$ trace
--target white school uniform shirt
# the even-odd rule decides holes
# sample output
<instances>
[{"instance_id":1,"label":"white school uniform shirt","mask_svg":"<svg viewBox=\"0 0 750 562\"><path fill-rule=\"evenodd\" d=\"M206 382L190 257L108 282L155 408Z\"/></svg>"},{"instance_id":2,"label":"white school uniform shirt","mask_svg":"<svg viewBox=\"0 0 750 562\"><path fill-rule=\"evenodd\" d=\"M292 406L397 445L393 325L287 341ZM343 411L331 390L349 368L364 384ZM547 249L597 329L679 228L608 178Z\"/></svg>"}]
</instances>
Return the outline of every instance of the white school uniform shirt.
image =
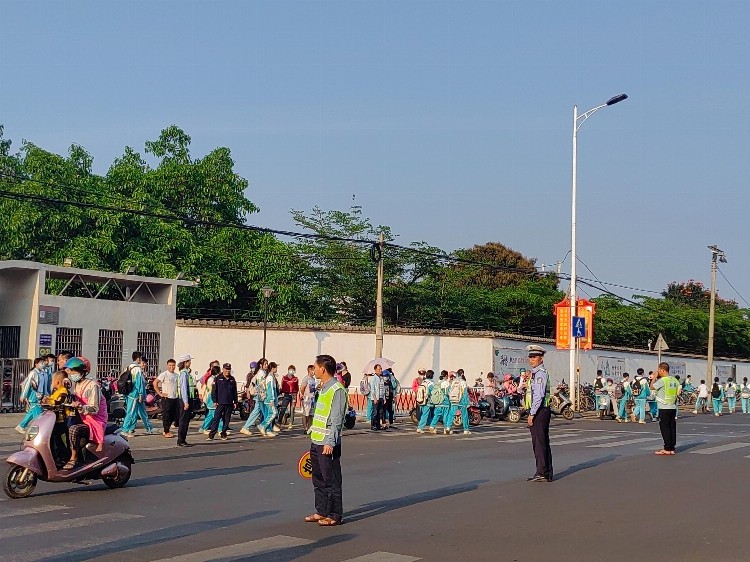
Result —
<instances>
[{"instance_id":1,"label":"white school uniform shirt","mask_svg":"<svg viewBox=\"0 0 750 562\"><path fill-rule=\"evenodd\" d=\"M709 395L707 386L704 382L704 384L700 384L698 388L699 397L702 398L708 398Z\"/></svg>"}]
</instances>

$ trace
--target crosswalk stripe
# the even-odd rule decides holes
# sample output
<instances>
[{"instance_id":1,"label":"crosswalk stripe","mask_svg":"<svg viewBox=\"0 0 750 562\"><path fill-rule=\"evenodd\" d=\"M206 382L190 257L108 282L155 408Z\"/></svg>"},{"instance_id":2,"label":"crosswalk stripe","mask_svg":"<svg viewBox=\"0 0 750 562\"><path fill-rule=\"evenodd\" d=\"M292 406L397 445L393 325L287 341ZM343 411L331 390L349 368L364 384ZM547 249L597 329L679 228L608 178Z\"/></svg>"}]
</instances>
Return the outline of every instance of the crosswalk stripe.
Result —
<instances>
[{"instance_id":1,"label":"crosswalk stripe","mask_svg":"<svg viewBox=\"0 0 750 562\"><path fill-rule=\"evenodd\" d=\"M69 506L61 505L51 505L47 506L44 506L21 509L0 513L0 519L13 517L30 515L50 512L62 510L71 509Z\"/></svg>"},{"instance_id":2,"label":"crosswalk stripe","mask_svg":"<svg viewBox=\"0 0 750 562\"><path fill-rule=\"evenodd\" d=\"M572 439L560 441L557 441L553 439L549 440L551 445L565 445L572 444L585 443L595 441L615 439L621 436L615 435L606 435L604 436L600 436L588 437L577 439Z\"/></svg>"},{"instance_id":3,"label":"crosswalk stripe","mask_svg":"<svg viewBox=\"0 0 750 562\"><path fill-rule=\"evenodd\" d=\"M506 443L510 444L511 443L516 443L527 442L531 440L530 434L526 434L528 436L515 439L501 440L496 441L502 444ZM565 434L557 436L551 436L557 439L561 438L578 437L581 435L578 433L574 433L570 434ZM552 439L550 441L554 443Z\"/></svg>"},{"instance_id":4,"label":"crosswalk stripe","mask_svg":"<svg viewBox=\"0 0 750 562\"><path fill-rule=\"evenodd\" d=\"M190 553L169 558L160 559L152 562L204 562L210 560L217 560L241 556L244 558L277 550L308 545L314 543L312 540L301 538L282 535L275 536L197 552Z\"/></svg>"},{"instance_id":5,"label":"crosswalk stripe","mask_svg":"<svg viewBox=\"0 0 750 562\"><path fill-rule=\"evenodd\" d=\"M373 553L346 560L343 562L414 562L423 559L415 557L385 552L376 552Z\"/></svg>"},{"instance_id":6,"label":"crosswalk stripe","mask_svg":"<svg viewBox=\"0 0 750 562\"><path fill-rule=\"evenodd\" d=\"M0 539L5 539L15 537L33 535L40 533L46 533L78 527L85 527L91 525L141 518L145 516L141 515L113 513L111 514L106 514L52 521L35 525L20 527L4 528L0 529Z\"/></svg>"},{"instance_id":7,"label":"crosswalk stripe","mask_svg":"<svg viewBox=\"0 0 750 562\"><path fill-rule=\"evenodd\" d=\"M648 438L630 439L630 440L590 445L587 447L598 448L607 448L633 444L651 441L660 440L662 437L650 437Z\"/></svg>"},{"instance_id":8,"label":"crosswalk stripe","mask_svg":"<svg viewBox=\"0 0 750 562\"><path fill-rule=\"evenodd\" d=\"M723 445L694 451L690 451L690 453L708 455L746 447L750 447L750 443L732 443Z\"/></svg>"},{"instance_id":9,"label":"crosswalk stripe","mask_svg":"<svg viewBox=\"0 0 750 562\"><path fill-rule=\"evenodd\" d=\"M523 431L517 431L505 433L506 432L493 432L493 434L468 437L461 437L460 439L463 441L475 441L495 439L501 439L505 437L511 438L520 436L524 435L528 435L528 430Z\"/></svg>"}]
</instances>

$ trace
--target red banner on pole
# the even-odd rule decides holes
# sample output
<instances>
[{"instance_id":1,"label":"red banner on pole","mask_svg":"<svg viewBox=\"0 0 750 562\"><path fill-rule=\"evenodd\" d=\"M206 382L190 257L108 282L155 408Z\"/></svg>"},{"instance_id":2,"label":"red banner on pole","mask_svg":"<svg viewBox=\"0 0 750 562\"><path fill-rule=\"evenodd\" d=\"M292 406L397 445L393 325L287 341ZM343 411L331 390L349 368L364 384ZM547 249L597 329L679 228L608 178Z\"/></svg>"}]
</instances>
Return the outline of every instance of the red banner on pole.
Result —
<instances>
[{"instance_id":1,"label":"red banner on pole","mask_svg":"<svg viewBox=\"0 0 750 562\"><path fill-rule=\"evenodd\" d=\"M570 349L571 333L570 299L564 299L564 300L554 305L554 313L556 317L556 349Z\"/></svg>"}]
</instances>

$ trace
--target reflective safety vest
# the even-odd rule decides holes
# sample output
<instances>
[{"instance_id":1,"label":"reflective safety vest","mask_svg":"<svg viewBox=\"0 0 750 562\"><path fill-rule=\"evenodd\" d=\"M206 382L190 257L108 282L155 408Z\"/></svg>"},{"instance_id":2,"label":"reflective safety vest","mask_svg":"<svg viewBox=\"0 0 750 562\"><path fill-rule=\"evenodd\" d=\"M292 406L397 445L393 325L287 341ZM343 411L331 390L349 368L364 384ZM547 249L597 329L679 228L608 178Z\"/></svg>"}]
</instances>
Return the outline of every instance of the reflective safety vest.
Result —
<instances>
[{"instance_id":1,"label":"reflective safety vest","mask_svg":"<svg viewBox=\"0 0 750 562\"><path fill-rule=\"evenodd\" d=\"M335 393L339 390L346 392L342 384L337 381L323 392L319 392L318 395L312 423L311 439L313 443L321 445L331 432L331 428L328 427L328 422L330 418L332 404Z\"/></svg>"},{"instance_id":2,"label":"reflective safety vest","mask_svg":"<svg viewBox=\"0 0 750 562\"><path fill-rule=\"evenodd\" d=\"M533 403L532 398L532 386L534 375L533 371L531 376L527 382L526 391L524 401L524 408L530 412ZM551 394L550 391L550 378L548 373L544 370L545 374L547 374L547 380L546 384L545 397L542 406L549 407Z\"/></svg>"},{"instance_id":3,"label":"reflective safety vest","mask_svg":"<svg viewBox=\"0 0 750 562\"><path fill-rule=\"evenodd\" d=\"M676 378L669 376L662 378L664 382L664 398L660 398L657 393L657 401L666 405L675 405L677 401L677 397L679 393L679 383Z\"/></svg>"}]
</instances>

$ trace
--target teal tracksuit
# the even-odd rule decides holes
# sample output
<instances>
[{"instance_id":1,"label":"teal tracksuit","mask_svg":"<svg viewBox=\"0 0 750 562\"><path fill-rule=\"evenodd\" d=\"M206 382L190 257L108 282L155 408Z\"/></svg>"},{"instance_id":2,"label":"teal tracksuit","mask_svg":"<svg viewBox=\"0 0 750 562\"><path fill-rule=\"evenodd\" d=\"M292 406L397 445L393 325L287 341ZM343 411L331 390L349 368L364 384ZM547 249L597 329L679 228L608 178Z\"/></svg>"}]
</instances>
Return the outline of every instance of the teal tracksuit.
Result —
<instances>
[{"instance_id":1,"label":"teal tracksuit","mask_svg":"<svg viewBox=\"0 0 750 562\"><path fill-rule=\"evenodd\" d=\"M23 429L27 428L31 421L43 413L43 410L40 404L40 398L41 394L38 390L39 382L39 372L35 367L29 374L22 389L21 399L28 401L27 413L19 425Z\"/></svg>"},{"instance_id":2,"label":"teal tracksuit","mask_svg":"<svg viewBox=\"0 0 750 562\"><path fill-rule=\"evenodd\" d=\"M645 422L646 408L646 401L650 393L650 390L645 380L646 379L641 379L641 390L639 394L635 397L635 405L634 416L640 423L641 421Z\"/></svg>"},{"instance_id":3,"label":"teal tracksuit","mask_svg":"<svg viewBox=\"0 0 750 562\"><path fill-rule=\"evenodd\" d=\"M736 407L737 397L737 385L733 382L728 382L725 387L725 393L727 401L728 407L730 413L734 413Z\"/></svg>"},{"instance_id":4,"label":"teal tracksuit","mask_svg":"<svg viewBox=\"0 0 750 562\"><path fill-rule=\"evenodd\" d=\"M442 404L435 406L433 418L430 427L434 430L438 423L442 422L445 428L449 430L452 426L452 418L450 421L448 418L449 411L451 410L451 404L449 398L449 386L446 380L439 383L444 394Z\"/></svg>"},{"instance_id":5,"label":"teal tracksuit","mask_svg":"<svg viewBox=\"0 0 750 562\"><path fill-rule=\"evenodd\" d=\"M750 413L750 384L743 383L739 387L740 396L742 412L745 413Z\"/></svg>"},{"instance_id":6,"label":"teal tracksuit","mask_svg":"<svg viewBox=\"0 0 750 562\"><path fill-rule=\"evenodd\" d=\"M135 429L139 417L143 422L144 426L148 432L152 431L153 427L147 415L145 407L146 393L146 388L145 377L140 367L135 364L130 364L130 369L133 388L126 398L126 416L123 422L122 431L126 433L132 433Z\"/></svg>"},{"instance_id":7,"label":"teal tracksuit","mask_svg":"<svg viewBox=\"0 0 750 562\"><path fill-rule=\"evenodd\" d=\"M264 421L258 426L261 433L272 430L274 424L278 417L278 399L275 376L269 372L264 382L266 390L266 397L264 401L265 414Z\"/></svg>"},{"instance_id":8,"label":"teal tracksuit","mask_svg":"<svg viewBox=\"0 0 750 562\"><path fill-rule=\"evenodd\" d=\"M720 396L715 398L713 395L713 384L711 394L714 415L718 416L721 414L723 407L723 402L725 397L724 390L723 386L719 384Z\"/></svg>"},{"instance_id":9,"label":"teal tracksuit","mask_svg":"<svg viewBox=\"0 0 750 562\"><path fill-rule=\"evenodd\" d=\"M448 420L450 424L455 416L456 412L461 411L461 415L463 428L464 431L469 431L469 424L468 407L469 403L468 388L465 381L461 381L460 384L462 388L462 391L460 399L458 403L453 404L448 415Z\"/></svg>"},{"instance_id":10,"label":"teal tracksuit","mask_svg":"<svg viewBox=\"0 0 750 562\"><path fill-rule=\"evenodd\" d=\"M427 403L421 406L421 415L418 428L423 430L432 420L434 416L435 406L431 404L429 400L431 392L434 386L434 382L427 378L424 383L426 390Z\"/></svg>"},{"instance_id":11,"label":"teal tracksuit","mask_svg":"<svg viewBox=\"0 0 750 562\"><path fill-rule=\"evenodd\" d=\"M628 421L626 412L626 408L627 402L632 398L632 392L629 384L624 387L623 396L622 396L618 405L618 418L626 422Z\"/></svg>"},{"instance_id":12,"label":"teal tracksuit","mask_svg":"<svg viewBox=\"0 0 750 562\"><path fill-rule=\"evenodd\" d=\"M210 427L215 415L216 405L212 396L212 390L214 382L214 377L210 377L205 386L204 397L205 395L205 402L207 409L207 413L203 423L200 429L201 432L209 431ZM219 423L218 431L223 432L223 418Z\"/></svg>"}]
</instances>

